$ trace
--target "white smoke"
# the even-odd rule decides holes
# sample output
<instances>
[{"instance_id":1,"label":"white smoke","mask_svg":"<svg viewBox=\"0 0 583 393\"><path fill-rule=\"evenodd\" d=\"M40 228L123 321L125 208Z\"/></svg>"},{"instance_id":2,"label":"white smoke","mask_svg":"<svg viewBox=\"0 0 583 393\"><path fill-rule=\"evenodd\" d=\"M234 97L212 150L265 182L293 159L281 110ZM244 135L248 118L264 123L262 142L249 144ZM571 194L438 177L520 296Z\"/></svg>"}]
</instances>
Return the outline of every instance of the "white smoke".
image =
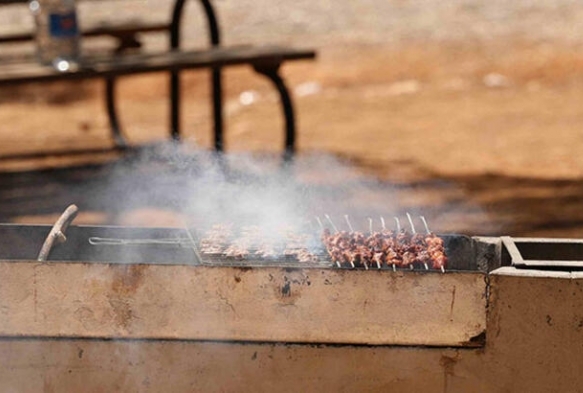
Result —
<instances>
[{"instance_id":1,"label":"white smoke","mask_svg":"<svg viewBox=\"0 0 583 393\"><path fill-rule=\"evenodd\" d=\"M476 226L476 222L489 222L483 208L467 201L458 185L437 179L429 179L419 183L398 183L380 180L366 173L349 161L324 153L300 154L286 167L279 156L241 153L218 156L206 151L189 151L169 143L117 163L108 177L110 182L104 190L96 190L95 201L108 200L117 212L125 212L147 206L175 212L184 224L201 233L214 224L231 223L238 227L247 226L258 226L265 237L274 235L284 228L302 232L319 230L315 217L329 214L336 225L343 230L349 228L343 216L348 215L355 230L367 231L369 227L369 217L373 219L375 229L380 229L380 217L384 216L388 226L395 227L394 216L399 217L406 226L405 212L410 212L419 228L423 228L418 216L424 215L430 223L431 229L438 233L462 231ZM431 203L432 194L442 193L441 189L455 196L456 203ZM120 194L124 194L123 200L117 200Z\"/></svg>"}]
</instances>

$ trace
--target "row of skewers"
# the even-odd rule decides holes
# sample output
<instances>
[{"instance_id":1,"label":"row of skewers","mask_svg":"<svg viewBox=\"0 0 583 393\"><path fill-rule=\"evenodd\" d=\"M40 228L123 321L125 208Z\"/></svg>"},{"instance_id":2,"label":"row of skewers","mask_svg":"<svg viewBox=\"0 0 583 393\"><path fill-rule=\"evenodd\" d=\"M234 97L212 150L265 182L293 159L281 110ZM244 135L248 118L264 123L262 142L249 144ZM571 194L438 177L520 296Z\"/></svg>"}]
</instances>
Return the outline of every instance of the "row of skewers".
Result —
<instances>
[{"instance_id":1,"label":"row of skewers","mask_svg":"<svg viewBox=\"0 0 583 393\"><path fill-rule=\"evenodd\" d=\"M396 225L396 230L387 229L384 218L380 216L381 226L381 231L373 231L373 220L369 217L369 233L365 234L354 230L347 214L344 217L350 231L339 230L328 215L324 215L333 230L326 228L320 219L316 217L322 231L321 239L330 257L338 267L363 267L367 269L375 267L379 269L385 267L413 269L419 267L426 269L437 269L445 272L447 261L443 240L430 231L428 224L424 217L419 217L424 225L426 233L422 234L417 232L410 214L406 213L411 228L411 232L401 226L398 217L394 217Z\"/></svg>"},{"instance_id":2,"label":"row of skewers","mask_svg":"<svg viewBox=\"0 0 583 393\"><path fill-rule=\"evenodd\" d=\"M259 226L243 226L236 234L232 225L217 224L211 227L204 235L199 244L200 253L210 256L217 256L235 260L254 259L268 259L288 258L304 263L315 263L319 261L318 257L308 249L309 236L305 234L297 234L290 230L284 231L276 236L269 236Z\"/></svg>"},{"instance_id":3,"label":"row of skewers","mask_svg":"<svg viewBox=\"0 0 583 393\"><path fill-rule=\"evenodd\" d=\"M321 228L320 245L314 237L289 230L285 230L275 236L271 233L266 233L257 226L244 226L235 231L232 224L227 225L221 224L212 226L204 235L199 243L199 250L203 255L237 260L254 259L275 260L282 259L291 259L301 263L317 263L322 261L321 255L327 253L336 267L357 268L384 268L433 269L445 272L447 258L443 240L431 232L424 217L420 217L426 230L424 234L417 232L410 214L406 213L411 231L401 226L399 219L395 217L396 229L392 230L387 228L384 218L380 216L381 230L374 230L373 220L369 217L369 233L354 231L348 215L344 215L349 231L339 230L328 214L324 216L329 224L327 228L317 216L316 219Z\"/></svg>"}]
</instances>

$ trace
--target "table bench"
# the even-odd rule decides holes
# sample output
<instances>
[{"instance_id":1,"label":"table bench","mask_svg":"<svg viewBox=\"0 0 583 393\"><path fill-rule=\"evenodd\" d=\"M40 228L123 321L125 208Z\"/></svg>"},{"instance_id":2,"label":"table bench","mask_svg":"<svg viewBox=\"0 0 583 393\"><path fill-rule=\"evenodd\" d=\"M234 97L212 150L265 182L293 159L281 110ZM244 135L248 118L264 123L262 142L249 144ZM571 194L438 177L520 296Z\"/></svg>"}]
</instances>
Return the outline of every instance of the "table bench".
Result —
<instances>
[{"instance_id":1,"label":"table bench","mask_svg":"<svg viewBox=\"0 0 583 393\"><path fill-rule=\"evenodd\" d=\"M204 9L209 31L209 47L203 50L180 50L181 43L180 30L185 0L176 0L173 6L172 15L168 24L129 23L120 25L104 26L82 30L83 40L87 37L110 36L118 40L118 47L109 53L82 56L78 67L68 72L59 72L49 66L40 65L32 55L13 61L0 62L0 87L29 83L40 83L66 80L101 79L105 81L105 102L112 135L116 147L122 149L128 146L123 134L116 110L115 88L117 78L126 75L159 72L170 72L169 96L170 108L170 135L173 140L180 140L180 71L188 69L207 68L212 70L211 77L214 130L214 147L216 151L223 151L223 112L222 69L229 66L242 65L251 65L255 71L271 80L279 94L285 122L285 157L290 159L295 149L295 117L291 96L279 71L283 62L304 59L313 59L316 55L313 49L297 49L280 46L246 46L226 47L221 45L219 25L215 12L210 0L198 0ZM166 33L169 37L169 46L167 50L151 53L136 49L141 47L139 34ZM33 41L33 33L23 33L0 36L0 45ZM0 0L0 6L8 4L28 4L23 0Z\"/></svg>"}]
</instances>

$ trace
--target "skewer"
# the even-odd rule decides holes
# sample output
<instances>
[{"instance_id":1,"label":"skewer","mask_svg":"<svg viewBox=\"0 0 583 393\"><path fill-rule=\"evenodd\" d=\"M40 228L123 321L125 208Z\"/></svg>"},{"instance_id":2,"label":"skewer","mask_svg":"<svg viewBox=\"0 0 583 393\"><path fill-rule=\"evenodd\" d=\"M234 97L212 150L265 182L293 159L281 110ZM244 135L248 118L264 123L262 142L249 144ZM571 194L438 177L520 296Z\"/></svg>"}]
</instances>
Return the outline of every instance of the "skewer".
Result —
<instances>
[{"instance_id":1,"label":"skewer","mask_svg":"<svg viewBox=\"0 0 583 393\"><path fill-rule=\"evenodd\" d=\"M416 234L416 231L410 214L407 211L406 215L410 224L411 228L413 234Z\"/></svg>"},{"instance_id":2,"label":"skewer","mask_svg":"<svg viewBox=\"0 0 583 393\"><path fill-rule=\"evenodd\" d=\"M413 224L412 219L409 213L407 212L406 214L411 227L412 233L415 234L416 232ZM410 270L414 270L414 268L413 264L409 264Z\"/></svg>"},{"instance_id":3,"label":"skewer","mask_svg":"<svg viewBox=\"0 0 583 393\"><path fill-rule=\"evenodd\" d=\"M432 233L428 226L427 222L424 216L420 216L420 218L423 223L427 233L427 235L430 235ZM442 273L445 273L445 270L443 266L440 266L440 269Z\"/></svg>"},{"instance_id":4,"label":"skewer","mask_svg":"<svg viewBox=\"0 0 583 393\"><path fill-rule=\"evenodd\" d=\"M336 233L340 232L339 231L332 221L329 215L327 214L325 214L325 217L328 221Z\"/></svg>"},{"instance_id":5,"label":"skewer","mask_svg":"<svg viewBox=\"0 0 583 393\"><path fill-rule=\"evenodd\" d=\"M320 227L321 231L324 231L324 226L322 222L319 217L319 216L314 217L316 218L317 222Z\"/></svg>"},{"instance_id":6,"label":"skewer","mask_svg":"<svg viewBox=\"0 0 583 393\"><path fill-rule=\"evenodd\" d=\"M353 269L354 267L355 269L355 264L354 262L356 258L356 255L353 254L352 258L350 259L350 263Z\"/></svg>"},{"instance_id":7,"label":"skewer","mask_svg":"<svg viewBox=\"0 0 583 393\"><path fill-rule=\"evenodd\" d=\"M373 219L369 217L368 219L369 221L369 230L371 237L373 233ZM375 259L375 262L377 266L377 269L381 270L381 265L379 261Z\"/></svg>"},{"instance_id":8,"label":"skewer","mask_svg":"<svg viewBox=\"0 0 583 393\"><path fill-rule=\"evenodd\" d=\"M428 235L432 232L429 229L427 222L424 216L420 216L420 220L421 220L425 228L427 235ZM428 266L426 262L424 262L425 269L428 270Z\"/></svg>"},{"instance_id":9,"label":"skewer","mask_svg":"<svg viewBox=\"0 0 583 393\"><path fill-rule=\"evenodd\" d=\"M131 239L111 238L91 237L88 239L88 243L94 246L109 245L122 245L120 246L129 245L167 245L171 246L174 245L182 247L187 247L191 245L191 242L189 238L170 238L148 239Z\"/></svg>"},{"instance_id":10,"label":"skewer","mask_svg":"<svg viewBox=\"0 0 583 393\"><path fill-rule=\"evenodd\" d=\"M322 231L324 231L324 226L319 216L317 216L315 217ZM341 268L341 265L339 261L337 260L336 259L335 263L338 268Z\"/></svg>"},{"instance_id":11,"label":"skewer","mask_svg":"<svg viewBox=\"0 0 583 393\"><path fill-rule=\"evenodd\" d=\"M400 221L398 217L394 216L394 219L396 223L397 231L395 235L401 232L401 228ZM396 267L395 263L392 263L392 266L393 272L396 272Z\"/></svg>"},{"instance_id":12,"label":"skewer","mask_svg":"<svg viewBox=\"0 0 583 393\"><path fill-rule=\"evenodd\" d=\"M424 216L420 216L420 219L424 225L426 232L428 235L432 233L431 232L429 228L426 220Z\"/></svg>"},{"instance_id":13,"label":"skewer","mask_svg":"<svg viewBox=\"0 0 583 393\"><path fill-rule=\"evenodd\" d=\"M415 235L417 233L411 216L407 211L406 215L408 219L409 223L411 227L412 233ZM425 270L429 270L428 266L426 262L423 262L423 263ZM412 269L412 265L410 265L411 267Z\"/></svg>"},{"instance_id":14,"label":"skewer","mask_svg":"<svg viewBox=\"0 0 583 393\"><path fill-rule=\"evenodd\" d=\"M344 217L346 221L349 228L350 232L354 232L354 230L349 219L349 217L346 213L346 215L344 215Z\"/></svg>"},{"instance_id":15,"label":"skewer","mask_svg":"<svg viewBox=\"0 0 583 393\"><path fill-rule=\"evenodd\" d=\"M348 214L347 213L344 217L346 221L349 228L350 232L355 232L350 222ZM364 260L362 261L365 268L365 270L369 270L368 264ZM369 217L369 224L371 233L372 235L372 221ZM355 268L355 265L353 260L350 261L352 268Z\"/></svg>"},{"instance_id":16,"label":"skewer","mask_svg":"<svg viewBox=\"0 0 583 393\"><path fill-rule=\"evenodd\" d=\"M383 231L387 229L386 228L385 221L383 216L380 217L382 229Z\"/></svg>"},{"instance_id":17,"label":"skewer","mask_svg":"<svg viewBox=\"0 0 583 393\"><path fill-rule=\"evenodd\" d=\"M399 218L396 216L394 216L394 218L396 225L397 231L394 236L396 237L401 231L401 226ZM395 272L397 271L395 262L394 264L393 262L392 265L393 272Z\"/></svg>"}]
</instances>

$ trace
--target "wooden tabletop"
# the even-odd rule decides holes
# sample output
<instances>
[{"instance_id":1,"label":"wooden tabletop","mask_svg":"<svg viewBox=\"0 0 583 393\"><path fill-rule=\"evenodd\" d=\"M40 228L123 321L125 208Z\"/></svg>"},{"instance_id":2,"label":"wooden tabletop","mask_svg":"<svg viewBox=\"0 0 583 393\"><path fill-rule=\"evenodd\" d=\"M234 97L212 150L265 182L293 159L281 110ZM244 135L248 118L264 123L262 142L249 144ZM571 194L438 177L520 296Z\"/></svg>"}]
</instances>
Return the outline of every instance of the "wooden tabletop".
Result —
<instances>
[{"instance_id":1,"label":"wooden tabletop","mask_svg":"<svg viewBox=\"0 0 583 393\"><path fill-rule=\"evenodd\" d=\"M32 59L21 62L12 62L0 65L0 85L12 85L31 82L46 82L64 80L84 79L174 70L215 67L221 67L233 65L248 64L255 66L268 65L276 65L288 60L311 59L315 57L315 51L310 49L298 49L274 46L238 46L230 47L188 51L167 51L163 52L116 55L105 55L89 56L82 58L79 65L75 70L67 72L60 72L49 66L40 65Z\"/></svg>"}]
</instances>

